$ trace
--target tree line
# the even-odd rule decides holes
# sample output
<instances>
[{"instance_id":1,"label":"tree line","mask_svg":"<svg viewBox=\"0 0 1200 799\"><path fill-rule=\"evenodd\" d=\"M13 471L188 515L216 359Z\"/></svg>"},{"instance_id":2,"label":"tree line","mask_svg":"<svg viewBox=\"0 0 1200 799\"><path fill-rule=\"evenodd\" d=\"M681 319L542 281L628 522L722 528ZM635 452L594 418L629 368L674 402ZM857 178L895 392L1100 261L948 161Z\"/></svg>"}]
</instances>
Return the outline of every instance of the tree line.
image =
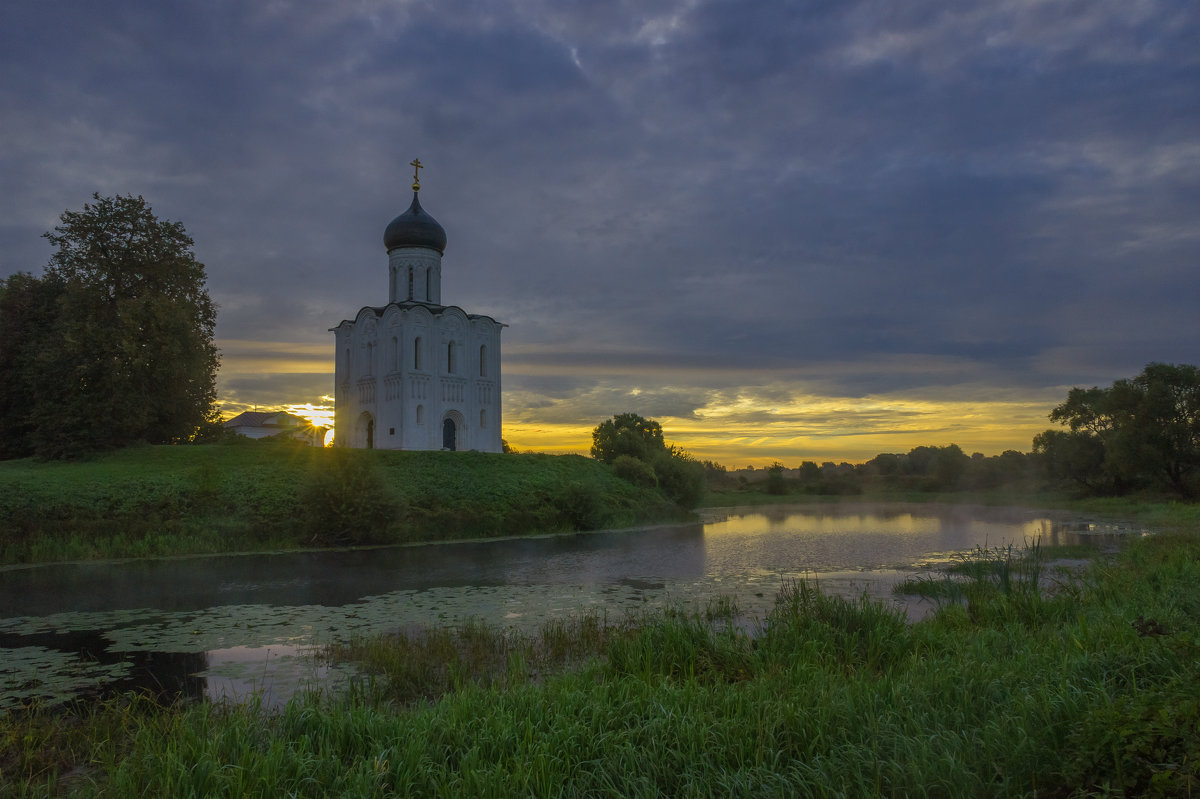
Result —
<instances>
[{"instance_id":1,"label":"tree line","mask_svg":"<svg viewBox=\"0 0 1200 799\"><path fill-rule=\"evenodd\" d=\"M1092 494L1117 495L1139 490L1165 490L1183 498L1195 498L1200 490L1200 370L1197 366L1151 363L1136 377L1115 381L1109 388L1071 388L1066 400L1050 413L1050 418L1068 429L1045 431L1034 438L1034 453L1050 477L1079 487Z\"/></svg>"},{"instance_id":2,"label":"tree line","mask_svg":"<svg viewBox=\"0 0 1200 799\"><path fill-rule=\"evenodd\" d=\"M1196 366L1151 363L1136 377L1114 381L1111 387L1071 388L1066 400L1051 411L1048 418L1067 429L1050 429L1034 437L1031 453L1009 450L995 456L967 455L958 445L918 446L906 453L882 453L861 464L806 461L791 469L778 462L764 469L735 474L713 461L696 461L679 449L664 443L660 424L629 413L616 416L594 429L592 453L633 483L673 486L672 468L694 481L698 472L704 485L715 491L750 489L778 495L800 493L823 495L859 494L874 489L926 492L970 491L1011 487L1024 490L1063 489L1086 495L1120 495L1140 491L1166 493L1188 500L1200 495L1200 370Z\"/></svg>"},{"instance_id":3,"label":"tree line","mask_svg":"<svg viewBox=\"0 0 1200 799\"><path fill-rule=\"evenodd\" d=\"M142 196L101 197L97 194L79 211L65 211L54 230L43 235L56 248L42 276L20 272L0 281L0 452L0 459L31 456L54 458L67 457L144 442L154 444L187 441L217 426L215 380L219 357L213 339L217 309L207 294L205 268L192 253L193 242L180 222L159 220Z\"/></svg>"}]
</instances>

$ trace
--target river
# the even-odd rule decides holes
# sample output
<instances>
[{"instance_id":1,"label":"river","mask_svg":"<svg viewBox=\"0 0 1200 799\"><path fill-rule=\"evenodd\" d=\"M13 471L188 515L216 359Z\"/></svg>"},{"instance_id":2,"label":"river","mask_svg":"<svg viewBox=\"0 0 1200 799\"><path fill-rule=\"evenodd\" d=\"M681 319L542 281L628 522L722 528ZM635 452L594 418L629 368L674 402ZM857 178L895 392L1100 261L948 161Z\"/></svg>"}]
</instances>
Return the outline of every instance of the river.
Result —
<instances>
[{"instance_id":1,"label":"river","mask_svg":"<svg viewBox=\"0 0 1200 799\"><path fill-rule=\"evenodd\" d=\"M347 667L333 671L312 654L323 645L357 635L447 624L469 617L532 630L548 618L598 609L613 615L672 604L695 608L716 595L731 595L747 617L762 617L785 579L817 579L825 592L871 596L901 604L914 620L931 606L891 595L896 580L930 569L978 548L1082 543L1109 547L1136 528L1020 509L965 506L842 503L703 510L698 523L595 533L367 549L77 563L0 568L0 709L35 701L50 703L135 688L160 694L239 700L254 695L276 704L304 686L335 687L351 675Z\"/></svg>"}]
</instances>

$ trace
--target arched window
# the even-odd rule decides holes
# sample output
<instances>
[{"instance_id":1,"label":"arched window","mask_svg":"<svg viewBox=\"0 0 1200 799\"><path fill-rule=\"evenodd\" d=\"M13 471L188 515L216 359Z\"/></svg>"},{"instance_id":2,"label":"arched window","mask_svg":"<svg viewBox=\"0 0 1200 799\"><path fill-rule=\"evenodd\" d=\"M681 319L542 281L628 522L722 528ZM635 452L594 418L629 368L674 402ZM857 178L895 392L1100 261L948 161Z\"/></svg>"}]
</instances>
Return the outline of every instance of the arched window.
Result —
<instances>
[{"instance_id":1,"label":"arched window","mask_svg":"<svg viewBox=\"0 0 1200 799\"><path fill-rule=\"evenodd\" d=\"M351 375L350 374L352 370L352 356L350 347L345 349L344 367L346 374L346 378L349 379Z\"/></svg>"},{"instance_id":2,"label":"arched window","mask_svg":"<svg viewBox=\"0 0 1200 799\"><path fill-rule=\"evenodd\" d=\"M486 428L486 410L480 410L480 419L479 424L481 429Z\"/></svg>"},{"instance_id":3,"label":"arched window","mask_svg":"<svg viewBox=\"0 0 1200 799\"><path fill-rule=\"evenodd\" d=\"M428 302L432 302L431 287L431 268L427 267L425 271L425 300Z\"/></svg>"},{"instance_id":4,"label":"arched window","mask_svg":"<svg viewBox=\"0 0 1200 799\"><path fill-rule=\"evenodd\" d=\"M369 376L374 374L373 366L374 364L374 354L375 344L372 342L368 342L366 346L366 363L364 373Z\"/></svg>"},{"instance_id":5,"label":"arched window","mask_svg":"<svg viewBox=\"0 0 1200 799\"><path fill-rule=\"evenodd\" d=\"M487 377L487 349L486 345L481 345L479 351L479 377Z\"/></svg>"},{"instance_id":6,"label":"arched window","mask_svg":"<svg viewBox=\"0 0 1200 799\"><path fill-rule=\"evenodd\" d=\"M392 371L399 371L401 367L401 352L398 337L393 336L391 342L391 350Z\"/></svg>"},{"instance_id":7,"label":"arched window","mask_svg":"<svg viewBox=\"0 0 1200 799\"><path fill-rule=\"evenodd\" d=\"M452 341L447 344L447 374L455 374L455 343Z\"/></svg>"},{"instance_id":8,"label":"arched window","mask_svg":"<svg viewBox=\"0 0 1200 799\"><path fill-rule=\"evenodd\" d=\"M421 355L422 340L419 336L414 339L413 368L418 370L422 368Z\"/></svg>"},{"instance_id":9,"label":"arched window","mask_svg":"<svg viewBox=\"0 0 1200 799\"><path fill-rule=\"evenodd\" d=\"M424 424L424 410L423 405L418 405L416 409L416 423L420 425Z\"/></svg>"},{"instance_id":10,"label":"arched window","mask_svg":"<svg viewBox=\"0 0 1200 799\"><path fill-rule=\"evenodd\" d=\"M410 302L413 298L413 285L414 281L413 274L413 270L411 266L406 269L408 277L408 288L407 297Z\"/></svg>"}]
</instances>

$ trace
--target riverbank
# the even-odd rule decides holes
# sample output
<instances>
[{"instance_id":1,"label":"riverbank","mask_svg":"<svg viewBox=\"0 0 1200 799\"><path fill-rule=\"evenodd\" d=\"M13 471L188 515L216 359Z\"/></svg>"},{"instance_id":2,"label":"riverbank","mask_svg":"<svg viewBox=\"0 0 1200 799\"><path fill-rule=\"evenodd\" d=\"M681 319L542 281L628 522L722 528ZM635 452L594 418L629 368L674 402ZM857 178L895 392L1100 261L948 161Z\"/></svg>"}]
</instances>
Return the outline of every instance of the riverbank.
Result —
<instances>
[{"instance_id":1,"label":"riverbank","mask_svg":"<svg viewBox=\"0 0 1200 799\"><path fill-rule=\"evenodd\" d=\"M1155 495L1111 497L1080 497L1049 490L1006 487L985 491L928 492L916 491L874 490L856 494L830 495L803 493L770 494L763 490L711 491L705 496L704 506L714 508L755 507L777 505L807 505L837 503L898 503L1021 507L1035 511L1044 510L1071 511L1097 518L1107 518L1142 524L1165 531L1200 529L1200 503L1181 502L1174 498Z\"/></svg>"},{"instance_id":2,"label":"riverbank","mask_svg":"<svg viewBox=\"0 0 1200 799\"><path fill-rule=\"evenodd\" d=\"M678 520L686 515L657 490L635 486L615 476L608 467L586 457L465 452L399 452L317 449L282 443L247 441L220 445L135 447L76 462L0 461L0 564L173 555L269 551L317 546L370 545L587 530Z\"/></svg>"},{"instance_id":3,"label":"riverbank","mask_svg":"<svg viewBox=\"0 0 1200 799\"><path fill-rule=\"evenodd\" d=\"M177 705L125 698L68 714L33 711L6 716L0 763L2 795L317 795L508 796L515 795L778 796L1188 796L1200 786L1200 693L1195 667L1200 653L1200 527L1175 513L1176 532L1132 540L1117 556L1102 558L1076 579L1038 580L1046 564L1008 563L1005 570L969 569L962 604L948 604L925 621L910 626L887 604L825 596L808 583L785 585L771 613L748 635L729 603L715 602L694 613L673 612L614 620L585 614L525 638L468 622L409 635L372 637L328 654L362 664L373 676L348 695L308 696L272 715L251 706Z\"/></svg>"}]
</instances>

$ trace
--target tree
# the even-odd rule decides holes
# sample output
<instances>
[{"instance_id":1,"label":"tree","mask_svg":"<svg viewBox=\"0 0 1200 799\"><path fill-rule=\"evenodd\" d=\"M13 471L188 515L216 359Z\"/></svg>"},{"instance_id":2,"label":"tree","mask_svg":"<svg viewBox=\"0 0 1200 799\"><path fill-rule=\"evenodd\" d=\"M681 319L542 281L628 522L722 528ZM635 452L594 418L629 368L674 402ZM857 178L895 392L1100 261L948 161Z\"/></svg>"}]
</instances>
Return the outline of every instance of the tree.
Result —
<instances>
[{"instance_id":1,"label":"tree","mask_svg":"<svg viewBox=\"0 0 1200 799\"><path fill-rule=\"evenodd\" d=\"M646 419L634 413L623 413L601 423L593 431L592 457L606 464L611 464L618 456L625 455L647 462L651 461L656 453L666 450L666 446L661 426L658 422Z\"/></svg>"},{"instance_id":2,"label":"tree","mask_svg":"<svg viewBox=\"0 0 1200 799\"><path fill-rule=\"evenodd\" d=\"M1083 432L1067 432L1056 430L1047 430L1033 438L1033 454L1044 475L1052 481L1074 483L1083 488L1089 493L1099 494L1116 493L1118 488L1105 468L1105 451L1103 443L1097 435Z\"/></svg>"},{"instance_id":3,"label":"tree","mask_svg":"<svg viewBox=\"0 0 1200 799\"><path fill-rule=\"evenodd\" d=\"M1107 485L1117 492L1144 482L1162 483L1182 496L1194 496L1200 471L1200 370L1196 366L1150 363L1137 377L1115 381L1111 388L1071 389L1065 402L1053 409L1049 418L1070 428L1070 439L1049 430L1035 439L1035 450L1045 462L1069 465L1070 470L1087 475L1085 485Z\"/></svg>"},{"instance_id":4,"label":"tree","mask_svg":"<svg viewBox=\"0 0 1200 799\"><path fill-rule=\"evenodd\" d=\"M187 440L205 422L213 419L218 355L213 339L217 310L207 294L204 267L192 254L193 241L179 222L159 221L142 197L101 198L97 193L82 211L66 211L47 238L56 249L42 279L22 277L16 297L57 294L50 307L36 303L17 313L19 343L12 346L13 368L20 377L23 407L4 406L4 429L23 429L22 447L43 456L58 457L138 442L165 443ZM3 329L8 330L11 285L5 289ZM27 281L41 283L36 291Z\"/></svg>"},{"instance_id":5,"label":"tree","mask_svg":"<svg viewBox=\"0 0 1200 799\"><path fill-rule=\"evenodd\" d=\"M647 484L651 476L657 484L673 501L684 507L693 507L703 495L705 483L704 467L682 450L665 442L661 425L657 422L633 413L623 413L601 423L593 431L592 457L604 463L612 465L620 464L619 474L636 484ZM630 459L643 462L652 470L650 475L628 463Z\"/></svg>"},{"instance_id":6,"label":"tree","mask_svg":"<svg viewBox=\"0 0 1200 799\"><path fill-rule=\"evenodd\" d=\"M37 359L45 338L39 331L54 330L58 304L64 291L62 281L49 276L42 280L27 273L19 272L6 279L0 279L0 375L4 376L0 383L0 459L28 456L33 453L31 437L34 431L30 412L34 405L38 390L39 374L36 367Z\"/></svg>"},{"instance_id":7,"label":"tree","mask_svg":"<svg viewBox=\"0 0 1200 799\"><path fill-rule=\"evenodd\" d=\"M767 469L766 492L773 495L782 495L786 493L786 487L784 475L785 468L780 462L776 461Z\"/></svg>"}]
</instances>

